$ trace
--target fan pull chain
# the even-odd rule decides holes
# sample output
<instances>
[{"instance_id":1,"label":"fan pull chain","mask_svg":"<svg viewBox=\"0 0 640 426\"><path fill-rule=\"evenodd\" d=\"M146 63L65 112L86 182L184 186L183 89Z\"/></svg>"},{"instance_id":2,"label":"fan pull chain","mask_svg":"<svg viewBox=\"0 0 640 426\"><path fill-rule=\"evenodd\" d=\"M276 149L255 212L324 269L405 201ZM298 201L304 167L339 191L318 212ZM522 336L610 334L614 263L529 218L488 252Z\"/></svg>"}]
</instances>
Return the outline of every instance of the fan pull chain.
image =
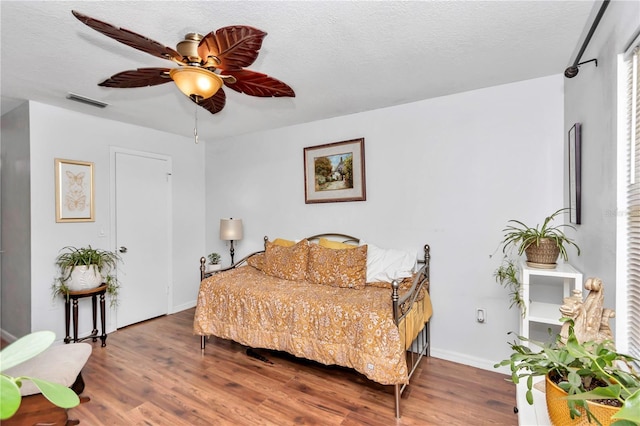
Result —
<instances>
[{"instance_id":1,"label":"fan pull chain","mask_svg":"<svg viewBox=\"0 0 640 426\"><path fill-rule=\"evenodd\" d=\"M197 115L198 110L198 106L196 104L195 113L195 119L194 132L195 144L197 144L199 143L197 126L198 124L198 113Z\"/></svg>"}]
</instances>

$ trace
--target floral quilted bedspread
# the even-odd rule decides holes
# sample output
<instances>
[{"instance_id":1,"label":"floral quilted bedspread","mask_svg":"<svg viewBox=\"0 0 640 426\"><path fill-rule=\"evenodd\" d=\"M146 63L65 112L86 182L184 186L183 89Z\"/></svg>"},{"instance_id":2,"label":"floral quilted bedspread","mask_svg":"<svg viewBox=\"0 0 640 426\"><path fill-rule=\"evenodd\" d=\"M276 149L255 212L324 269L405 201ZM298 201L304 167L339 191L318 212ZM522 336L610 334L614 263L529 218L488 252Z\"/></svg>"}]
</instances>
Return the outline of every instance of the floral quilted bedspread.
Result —
<instances>
[{"instance_id":1,"label":"floral quilted bedspread","mask_svg":"<svg viewBox=\"0 0 640 426\"><path fill-rule=\"evenodd\" d=\"M294 355L329 365L337 365L353 368L375 382L387 385L407 382L407 369L403 345L398 328L393 321L389 289L369 285L362 289L341 288L299 281L290 281L270 276L251 266L244 266L227 272L215 274L201 282L194 321L194 333L198 335L212 335L237 342L250 347L284 351Z\"/></svg>"}]
</instances>

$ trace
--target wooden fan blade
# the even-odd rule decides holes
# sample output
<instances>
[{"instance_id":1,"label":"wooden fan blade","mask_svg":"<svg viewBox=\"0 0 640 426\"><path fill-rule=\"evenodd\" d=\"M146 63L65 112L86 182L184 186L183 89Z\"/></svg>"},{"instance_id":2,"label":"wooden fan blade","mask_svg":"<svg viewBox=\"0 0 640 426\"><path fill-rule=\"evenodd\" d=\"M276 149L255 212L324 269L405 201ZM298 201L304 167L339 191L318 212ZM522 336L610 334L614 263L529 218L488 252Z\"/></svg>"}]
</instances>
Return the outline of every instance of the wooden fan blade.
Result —
<instances>
[{"instance_id":1,"label":"wooden fan blade","mask_svg":"<svg viewBox=\"0 0 640 426\"><path fill-rule=\"evenodd\" d=\"M112 76L108 79L99 84L99 86L117 88L132 88L158 85L173 81L169 75L170 68L140 68L136 70L130 70L121 72Z\"/></svg>"},{"instance_id":2,"label":"wooden fan blade","mask_svg":"<svg viewBox=\"0 0 640 426\"><path fill-rule=\"evenodd\" d=\"M236 83L229 83L225 81L225 85L233 90L253 96L262 97L296 97L292 88L283 82L264 74L248 70L230 71L225 70L220 73L236 77Z\"/></svg>"},{"instance_id":3,"label":"wooden fan blade","mask_svg":"<svg viewBox=\"0 0 640 426\"><path fill-rule=\"evenodd\" d=\"M224 108L226 101L226 95L223 89L221 88L211 97L198 102L192 99L192 100L200 106L207 110L212 114L215 114L219 112Z\"/></svg>"},{"instance_id":4,"label":"wooden fan blade","mask_svg":"<svg viewBox=\"0 0 640 426\"><path fill-rule=\"evenodd\" d=\"M218 59L210 65L223 70L237 70L250 65L254 62L257 57L262 44L263 39L267 33L255 28L247 26L231 26L218 29L215 33L211 32L204 37L200 42L198 48L198 56L206 63L208 57L212 56Z\"/></svg>"},{"instance_id":5,"label":"wooden fan blade","mask_svg":"<svg viewBox=\"0 0 640 426\"><path fill-rule=\"evenodd\" d=\"M178 52L171 48L163 45L146 37L122 28L119 28L104 22L82 14L76 11L72 11L73 15L82 22L93 29L105 35L131 47L161 58L166 59L173 60L182 64L182 57Z\"/></svg>"}]
</instances>

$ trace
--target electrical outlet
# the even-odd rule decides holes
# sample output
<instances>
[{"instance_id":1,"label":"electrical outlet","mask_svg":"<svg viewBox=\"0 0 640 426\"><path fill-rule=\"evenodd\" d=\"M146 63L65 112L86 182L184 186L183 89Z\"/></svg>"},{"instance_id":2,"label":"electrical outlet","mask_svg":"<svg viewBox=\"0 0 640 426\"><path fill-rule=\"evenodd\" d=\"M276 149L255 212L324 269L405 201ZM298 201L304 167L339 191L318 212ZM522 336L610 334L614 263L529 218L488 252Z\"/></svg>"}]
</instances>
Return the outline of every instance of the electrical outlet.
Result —
<instances>
[{"instance_id":1,"label":"electrical outlet","mask_svg":"<svg viewBox=\"0 0 640 426\"><path fill-rule=\"evenodd\" d=\"M486 323L487 319L486 313L486 309L482 308L477 308L476 313L476 319L478 323Z\"/></svg>"}]
</instances>

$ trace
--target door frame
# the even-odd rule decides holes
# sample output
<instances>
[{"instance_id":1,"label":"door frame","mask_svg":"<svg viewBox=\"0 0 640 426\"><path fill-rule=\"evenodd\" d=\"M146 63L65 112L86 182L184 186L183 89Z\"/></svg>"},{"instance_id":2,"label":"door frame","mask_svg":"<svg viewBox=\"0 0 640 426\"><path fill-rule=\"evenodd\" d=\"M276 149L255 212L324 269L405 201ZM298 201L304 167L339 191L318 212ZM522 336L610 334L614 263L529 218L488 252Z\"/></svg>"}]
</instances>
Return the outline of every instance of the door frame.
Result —
<instances>
[{"instance_id":1,"label":"door frame","mask_svg":"<svg viewBox=\"0 0 640 426\"><path fill-rule=\"evenodd\" d=\"M110 146L110 195L110 226L109 245L115 253L117 250L117 244L116 237L117 229L116 216L117 212L116 207L116 155L120 153L130 155L167 161L168 171L167 199L170 207L168 214L168 243L169 261L168 270L169 276L167 292L167 313L171 313L173 304L173 215L172 184L172 158L167 155L143 151L129 149L116 146ZM107 328L111 331L117 330L117 308L110 308L112 315L108 315L108 324Z\"/></svg>"}]
</instances>

